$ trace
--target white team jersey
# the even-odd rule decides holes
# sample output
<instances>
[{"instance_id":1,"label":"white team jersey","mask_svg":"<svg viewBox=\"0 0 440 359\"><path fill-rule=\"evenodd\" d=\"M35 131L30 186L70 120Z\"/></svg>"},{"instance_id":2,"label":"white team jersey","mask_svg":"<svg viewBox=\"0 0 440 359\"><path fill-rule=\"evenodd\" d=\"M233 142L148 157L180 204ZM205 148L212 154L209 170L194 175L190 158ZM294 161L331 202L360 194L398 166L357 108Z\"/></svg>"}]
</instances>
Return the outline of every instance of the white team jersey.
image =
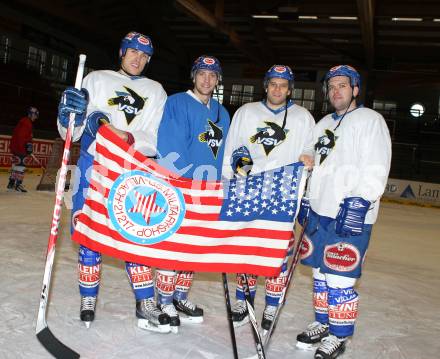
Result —
<instances>
[{"instance_id":1,"label":"white team jersey","mask_svg":"<svg viewBox=\"0 0 440 359\"><path fill-rule=\"evenodd\" d=\"M140 151L146 155L152 156L156 154L157 132L162 115L164 106L167 96L162 86L157 82L144 77L130 77L121 73L109 70L100 70L88 74L84 79L82 87L89 91L89 104L87 108L87 116L96 111L102 112L107 115L114 128L132 133L135 140L135 149ZM77 141L81 136L85 127L86 120L83 126L75 128L72 141ZM65 138L66 130L58 123L59 133ZM94 154L94 143L89 147L88 152Z\"/></svg>"},{"instance_id":2,"label":"white team jersey","mask_svg":"<svg viewBox=\"0 0 440 359\"><path fill-rule=\"evenodd\" d=\"M345 115L339 127L335 130L340 120L334 120L331 114L326 116L316 124L313 132L315 147L315 166L309 184L309 198L312 209L319 215L336 218L341 201L347 197L360 197L373 202L367 214L365 223L372 224L376 221L379 207L379 200L385 189L389 172L391 160L391 141L388 128L382 115L368 108L360 107Z\"/></svg>"},{"instance_id":3,"label":"white team jersey","mask_svg":"<svg viewBox=\"0 0 440 359\"><path fill-rule=\"evenodd\" d=\"M233 118L226 141L222 175L227 178L233 178L233 171L231 165L231 154L241 146L247 146L253 161L252 173L258 173L283 166L298 161L301 154L308 154L313 156L313 139L312 132L315 122L308 110L295 104L288 107L288 113L284 129L282 128L285 114L284 109L275 113L270 110L261 102L252 102L244 105L237 110Z\"/></svg>"}]
</instances>

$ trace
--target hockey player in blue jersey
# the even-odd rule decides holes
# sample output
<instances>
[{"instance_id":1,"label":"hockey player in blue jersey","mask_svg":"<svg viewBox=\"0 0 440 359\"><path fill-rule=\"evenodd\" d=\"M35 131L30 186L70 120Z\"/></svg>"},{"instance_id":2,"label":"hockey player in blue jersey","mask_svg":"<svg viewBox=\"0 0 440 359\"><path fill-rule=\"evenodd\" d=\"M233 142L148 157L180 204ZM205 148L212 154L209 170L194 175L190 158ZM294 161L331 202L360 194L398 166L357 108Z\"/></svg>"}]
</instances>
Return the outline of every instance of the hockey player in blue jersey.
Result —
<instances>
[{"instance_id":1,"label":"hockey player in blue jersey","mask_svg":"<svg viewBox=\"0 0 440 359\"><path fill-rule=\"evenodd\" d=\"M167 96L160 84L141 75L153 55L153 45L149 37L136 32L130 32L122 40L119 52L121 62L119 71L95 71L86 76L83 82L83 89L68 88L64 91L59 108L58 128L61 135L65 136L70 113L75 113L75 127L72 140L81 140L81 151L76 174L76 190L73 198L72 221L72 233L77 218L84 204L86 191L89 186L88 178L95 153L95 138L99 126L104 122L113 131L139 151L148 156L156 156L157 131ZM126 262L126 268L136 299L136 314L140 328L166 333L170 331L170 317L158 309L154 300L154 283L151 268L147 266ZM94 319L101 272L101 254L81 245L79 249L78 269L81 300L80 318L89 326Z\"/></svg>"},{"instance_id":2,"label":"hockey player in blue jersey","mask_svg":"<svg viewBox=\"0 0 440 359\"><path fill-rule=\"evenodd\" d=\"M184 177L195 179L217 180L221 178L221 170L223 158L225 139L229 128L230 118L225 108L211 96L222 79L222 71L219 61L215 57L203 55L196 59L191 70L191 78L194 84L193 89L170 96L167 100L158 133L158 154L163 158L158 161L164 166L175 171ZM184 322L201 323L203 319L203 310L191 302L188 298L188 292L193 280L193 272L179 272L159 270L156 276L157 301L162 311L170 315L172 331L177 332L180 321Z\"/></svg>"},{"instance_id":3,"label":"hockey player in blue jersey","mask_svg":"<svg viewBox=\"0 0 440 359\"><path fill-rule=\"evenodd\" d=\"M314 355L314 359L335 359L344 352L347 338L353 336L358 310L359 298L354 286L361 275L362 266L368 246L373 225L377 218L381 196L386 186L391 160L391 140L385 120L380 114L370 109L356 104L356 99L360 92L360 75L353 67L346 65L332 67L325 76L324 90L335 112L327 115L317 123L313 132L313 141L315 145L315 165L310 179L308 192L309 202L303 200L298 220L303 226L307 217L305 235L301 249L302 263L313 268L313 302L315 321L303 332L297 336L297 346L306 349L312 349L314 344L319 345Z\"/></svg>"}]
</instances>

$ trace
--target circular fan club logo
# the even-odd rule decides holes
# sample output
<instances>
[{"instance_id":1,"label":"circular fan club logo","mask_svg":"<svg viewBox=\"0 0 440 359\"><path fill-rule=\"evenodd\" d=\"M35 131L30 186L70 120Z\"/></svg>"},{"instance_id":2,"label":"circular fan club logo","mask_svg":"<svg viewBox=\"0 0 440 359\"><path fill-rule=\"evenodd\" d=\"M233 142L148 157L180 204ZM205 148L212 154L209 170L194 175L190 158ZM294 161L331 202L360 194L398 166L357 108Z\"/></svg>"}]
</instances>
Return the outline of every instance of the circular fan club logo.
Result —
<instances>
[{"instance_id":1,"label":"circular fan club logo","mask_svg":"<svg viewBox=\"0 0 440 359\"><path fill-rule=\"evenodd\" d=\"M324 252L324 264L329 268L336 271L344 272L348 272L353 270L359 265L360 261L360 253L358 249L353 245L349 243L342 242L338 242L338 243L331 245L326 246Z\"/></svg>"},{"instance_id":2,"label":"circular fan club logo","mask_svg":"<svg viewBox=\"0 0 440 359\"><path fill-rule=\"evenodd\" d=\"M209 65L213 65L215 62L216 61L212 58L206 57L208 58L204 58L203 61L205 64Z\"/></svg>"},{"instance_id":3,"label":"circular fan club logo","mask_svg":"<svg viewBox=\"0 0 440 359\"><path fill-rule=\"evenodd\" d=\"M110 191L108 199L108 210L110 219L115 229L126 239L137 244L146 245L154 244L164 240L177 231L181 224L185 213L185 206L182 193L178 189L146 172L136 170L122 174L115 181Z\"/></svg>"}]
</instances>

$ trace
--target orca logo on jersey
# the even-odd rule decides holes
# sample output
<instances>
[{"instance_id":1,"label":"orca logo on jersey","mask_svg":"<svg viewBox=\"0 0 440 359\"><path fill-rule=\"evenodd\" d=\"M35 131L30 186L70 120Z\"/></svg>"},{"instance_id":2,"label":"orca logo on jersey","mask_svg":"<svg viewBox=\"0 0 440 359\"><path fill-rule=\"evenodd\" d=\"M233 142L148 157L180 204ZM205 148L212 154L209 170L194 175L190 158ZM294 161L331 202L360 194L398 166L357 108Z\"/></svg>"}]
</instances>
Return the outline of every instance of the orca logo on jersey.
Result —
<instances>
[{"instance_id":1,"label":"orca logo on jersey","mask_svg":"<svg viewBox=\"0 0 440 359\"><path fill-rule=\"evenodd\" d=\"M222 129L209 119L206 127L206 131L199 134L198 138L201 143L206 143L211 150L215 158L217 158L218 151L222 144L223 140L223 133Z\"/></svg>"},{"instance_id":2,"label":"orca logo on jersey","mask_svg":"<svg viewBox=\"0 0 440 359\"><path fill-rule=\"evenodd\" d=\"M315 145L314 147L316 151L320 156L320 164L326 159L334 147L337 139L338 138L331 130L327 129L325 131L325 135L319 137L318 141Z\"/></svg>"},{"instance_id":3,"label":"orca logo on jersey","mask_svg":"<svg viewBox=\"0 0 440 359\"><path fill-rule=\"evenodd\" d=\"M109 217L115 229L128 241L141 245L149 245L161 242L173 234L179 229L185 214L185 202L181 191L164 181L148 173L138 170L133 170L120 175L113 184L108 197L108 207Z\"/></svg>"},{"instance_id":4,"label":"orca logo on jersey","mask_svg":"<svg viewBox=\"0 0 440 359\"><path fill-rule=\"evenodd\" d=\"M277 146L281 144L286 138L287 134L290 130L284 129L275 123L273 122L265 121L263 122L268 126L260 128L257 128L257 133L249 138L250 142L260 144L263 146L266 156L268 156L271 151Z\"/></svg>"},{"instance_id":5,"label":"orca logo on jersey","mask_svg":"<svg viewBox=\"0 0 440 359\"><path fill-rule=\"evenodd\" d=\"M144 106L148 98L146 97L144 98L140 96L134 91L128 87L124 86L127 91L128 92L116 91L117 97L110 98L108 101L108 105L112 106L117 105L119 111L123 111L125 115L128 124L130 124L133 119L140 113Z\"/></svg>"}]
</instances>

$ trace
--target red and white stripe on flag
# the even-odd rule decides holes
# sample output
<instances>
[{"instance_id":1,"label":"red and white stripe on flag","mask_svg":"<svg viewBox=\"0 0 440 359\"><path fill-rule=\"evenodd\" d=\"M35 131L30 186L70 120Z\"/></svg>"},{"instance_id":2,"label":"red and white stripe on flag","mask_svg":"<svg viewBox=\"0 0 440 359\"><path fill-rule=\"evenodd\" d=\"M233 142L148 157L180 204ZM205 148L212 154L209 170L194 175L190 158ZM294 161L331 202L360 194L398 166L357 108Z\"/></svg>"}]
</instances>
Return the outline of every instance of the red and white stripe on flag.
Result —
<instances>
[{"instance_id":1,"label":"red and white stripe on flag","mask_svg":"<svg viewBox=\"0 0 440 359\"><path fill-rule=\"evenodd\" d=\"M248 221L226 221L218 219L223 201L223 184L219 181L197 181L179 177L133 149L105 126L101 126L96 138L96 153L90 183L84 207L76 225L72 239L77 242L93 250L128 261L165 269L213 272L246 273L273 277L279 273L289 242L292 237L293 222L277 222L259 219Z\"/></svg>"}]
</instances>

